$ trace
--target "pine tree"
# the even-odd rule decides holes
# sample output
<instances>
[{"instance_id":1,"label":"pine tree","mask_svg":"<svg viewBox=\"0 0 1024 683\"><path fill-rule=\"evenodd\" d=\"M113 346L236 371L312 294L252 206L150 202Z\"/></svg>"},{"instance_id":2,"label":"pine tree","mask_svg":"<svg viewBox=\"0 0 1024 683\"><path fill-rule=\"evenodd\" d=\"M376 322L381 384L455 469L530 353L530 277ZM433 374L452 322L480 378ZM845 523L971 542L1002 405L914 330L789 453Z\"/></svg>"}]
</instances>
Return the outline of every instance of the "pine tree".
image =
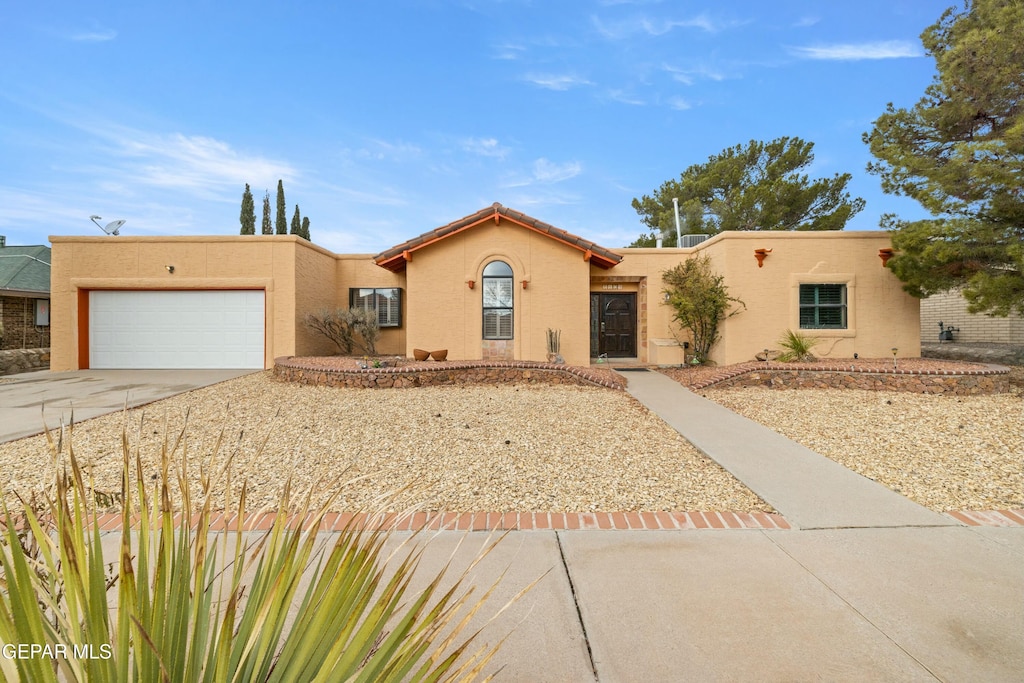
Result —
<instances>
[{"instance_id":1,"label":"pine tree","mask_svg":"<svg viewBox=\"0 0 1024 683\"><path fill-rule=\"evenodd\" d=\"M296 204L295 211L292 218L290 226L290 234L302 237L301 236L301 218L299 205Z\"/></svg>"},{"instance_id":2,"label":"pine tree","mask_svg":"<svg viewBox=\"0 0 1024 683\"><path fill-rule=\"evenodd\" d=\"M304 216L302 220L301 231L301 236L308 241L312 241L311 240L309 229L309 218Z\"/></svg>"},{"instance_id":3,"label":"pine tree","mask_svg":"<svg viewBox=\"0 0 1024 683\"><path fill-rule=\"evenodd\" d=\"M881 224L890 231L896 254L888 265L910 294L920 297L960 288L972 312L1001 316L1024 312L1024 195L1021 188L1024 166L1024 83L1021 73L1024 62L1024 4L1008 0L970 0L961 13L952 7L920 36L927 53L936 60L937 73L921 99L911 108L897 108L891 103L864 137L877 161L868 165L868 171L881 177L883 192L914 198L933 215L928 219L909 221L888 213Z\"/></svg>"},{"instance_id":4,"label":"pine tree","mask_svg":"<svg viewBox=\"0 0 1024 683\"><path fill-rule=\"evenodd\" d=\"M666 234L665 246L676 246L673 198L678 198L681 218L685 225L684 233L713 234L726 230L842 230L848 220L864 208L864 199L851 197L845 189L852 176L846 173L811 181L805 171L813 162L813 144L796 137L782 137L768 142L752 140L747 144L730 147L706 162L688 167L679 178L667 181L650 196L634 199L632 204L644 223L654 230L629 245L633 247L655 247L657 233Z\"/></svg>"},{"instance_id":5,"label":"pine tree","mask_svg":"<svg viewBox=\"0 0 1024 683\"><path fill-rule=\"evenodd\" d=\"M263 210L261 228L262 235L268 235L273 234L273 230L270 213L270 204L269 191L265 191L265 195L263 201Z\"/></svg>"},{"instance_id":6,"label":"pine tree","mask_svg":"<svg viewBox=\"0 0 1024 683\"><path fill-rule=\"evenodd\" d=\"M286 202L283 187L283 181L279 179L277 191L277 198L276 220L275 224L276 228L276 234L281 235L287 234L288 228L286 213Z\"/></svg>"},{"instance_id":7,"label":"pine tree","mask_svg":"<svg viewBox=\"0 0 1024 683\"><path fill-rule=\"evenodd\" d=\"M240 218L241 229L239 234L243 235L255 235L255 214L254 203L249 184L246 183L241 205Z\"/></svg>"}]
</instances>

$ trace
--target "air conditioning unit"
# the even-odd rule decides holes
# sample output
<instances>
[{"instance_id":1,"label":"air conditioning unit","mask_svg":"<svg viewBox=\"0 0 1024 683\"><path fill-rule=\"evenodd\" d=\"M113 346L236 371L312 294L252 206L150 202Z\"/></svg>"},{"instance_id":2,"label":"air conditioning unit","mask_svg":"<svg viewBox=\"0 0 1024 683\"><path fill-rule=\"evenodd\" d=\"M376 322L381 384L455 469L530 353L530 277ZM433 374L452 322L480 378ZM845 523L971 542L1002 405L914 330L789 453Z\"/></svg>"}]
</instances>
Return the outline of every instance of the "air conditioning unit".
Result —
<instances>
[{"instance_id":1,"label":"air conditioning unit","mask_svg":"<svg viewBox=\"0 0 1024 683\"><path fill-rule=\"evenodd\" d=\"M706 234L686 234L681 236L682 238L682 242L681 247L686 248L691 248L708 239L710 236Z\"/></svg>"}]
</instances>

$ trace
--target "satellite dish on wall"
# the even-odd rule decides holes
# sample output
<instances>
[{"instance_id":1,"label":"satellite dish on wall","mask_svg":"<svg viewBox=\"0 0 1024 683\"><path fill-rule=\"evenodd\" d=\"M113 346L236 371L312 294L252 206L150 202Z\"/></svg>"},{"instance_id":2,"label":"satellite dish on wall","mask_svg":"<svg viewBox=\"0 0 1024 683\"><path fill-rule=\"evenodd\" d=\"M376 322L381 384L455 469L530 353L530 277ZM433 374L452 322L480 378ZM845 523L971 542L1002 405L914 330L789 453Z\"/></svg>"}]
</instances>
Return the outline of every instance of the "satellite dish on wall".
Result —
<instances>
[{"instance_id":1,"label":"satellite dish on wall","mask_svg":"<svg viewBox=\"0 0 1024 683\"><path fill-rule=\"evenodd\" d=\"M105 226L100 225L97 221L102 219L102 217L97 215L92 215L89 219L108 235L112 235L116 236L119 235L119 230L127 221L123 219L116 220L109 223Z\"/></svg>"}]
</instances>

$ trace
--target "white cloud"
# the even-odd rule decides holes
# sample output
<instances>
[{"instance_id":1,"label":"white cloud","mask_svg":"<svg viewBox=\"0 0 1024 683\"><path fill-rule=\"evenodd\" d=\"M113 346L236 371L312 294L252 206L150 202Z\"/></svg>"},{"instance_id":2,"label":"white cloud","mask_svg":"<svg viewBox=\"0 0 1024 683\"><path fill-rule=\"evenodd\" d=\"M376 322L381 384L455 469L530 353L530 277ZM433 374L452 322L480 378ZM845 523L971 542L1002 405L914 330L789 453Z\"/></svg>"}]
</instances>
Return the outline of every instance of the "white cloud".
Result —
<instances>
[{"instance_id":1,"label":"white cloud","mask_svg":"<svg viewBox=\"0 0 1024 683\"><path fill-rule=\"evenodd\" d=\"M167 135L155 135L127 129L104 131L101 135L113 141L118 148L114 154L131 160L124 167L110 171L120 178L120 183L128 185L141 184L172 188L187 189L201 196L217 195L222 188L240 186L244 183L272 182L280 178L295 177L296 171L290 164L238 152L225 142L202 136L188 136L178 133Z\"/></svg>"},{"instance_id":2,"label":"white cloud","mask_svg":"<svg viewBox=\"0 0 1024 683\"><path fill-rule=\"evenodd\" d=\"M535 161L533 167L533 173L534 177L538 182L547 183L554 183L563 181L579 175L582 170L582 165L577 161L566 162L560 164L552 162L547 159L542 157Z\"/></svg>"},{"instance_id":3,"label":"white cloud","mask_svg":"<svg viewBox=\"0 0 1024 683\"><path fill-rule=\"evenodd\" d=\"M522 79L541 88L559 91L565 91L572 88L592 84L589 80L574 74L554 74L545 73L541 74L527 74Z\"/></svg>"},{"instance_id":4,"label":"white cloud","mask_svg":"<svg viewBox=\"0 0 1024 683\"><path fill-rule=\"evenodd\" d=\"M688 85L693 85L697 80L702 79L717 81L725 80L727 76L720 70L704 65L700 65L684 68L677 67L667 64L663 64L661 69L670 74L675 81Z\"/></svg>"},{"instance_id":5,"label":"white cloud","mask_svg":"<svg viewBox=\"0 0 1024 683\"><path fill-rule=\"evenodd\" d=\"M367 140L366 145L355 152L359 158L370 160L404 162L422 155L423 150L418 145L401 141L391 142L377 138Z\"/></svg>"},{"instance_id":6,"label":"white cloud","mask_svg":"<svg viewBox=\"0 0 1024 683\"><path fill-rule=\"evenodd\" d=\"M552 185L572 178L582 173L582 164L577 161L571 161L560 163L552 162L546 158L542 157L535 160L528 175L520 174L502 183L500 187L507 188L524 187L534 185Z\"/></svg>"},{"instance_id":7,"label":"white cloud","mask_svg":"<svg viewBox=\"0 0 1024 683\"><path fill-rule=\"evenodd\" d=\"M692 104L682 97L676 96L669 98L668 103L671 108L680 111L687 110L692 108Z\"/></svg>"},{"instance_id":8,"label":"white cloud","mask_svg":"<svg viewBox=\"0 0 1024 683\"><path fill-rule=\"evenodd\" d=\"M644 100L619 89L608 90L608 97L614 101L629 105L638 106L643 106L648 103Z\"/></svg>"},{"instance_id":9,"label":"white cloud","mask_svg":"<svg viewBox=\"0 0 1024 683\"><path fill-rule=\"evenodd\" d=\"M91 31L75 33L70 36L70 40L81 42L105 42L115 39L118 35L116 31L111 29Z\"/></svg>"},{"instance_id":10,"label":"white cloud","mask_svg":"<svg viewBox=\"0 0 1024 683\"><path fill-rule=\"evenodd\" d=\"M520 45L506 43L494 46L494 58L501 60L517 60L524 56L527 47Z\"/></svg>"},{"instance_id":11,"label":"white cloud","mask_svg":"<svg viewBox=\"0 0 1024 683\"><path fill-rule=\"evenodd\" d=\"M820 18L815 16L804 16L794 23L792 27L799 28L804 28L809 27L815 25L820 22Z\"/></svg>"},{"instance_id":12,"label":"white cloud","mask_svg":"<svg viewBox=\"0 0 1024 683\"><path fill-rule=\"evenodd\" d=\"M649 36L662 36L678 28L697 28L709 33L715 33L734 26L737 22L717 22L704 13L691 18L682 19L651 18L646 16L639 16L616 22L606 22L595 16L591 16L591 23L599 34L608 40L621 40L629 38L637 34L645 34Z\"/></svg>"},{"instance_id":13,"label":"white cloud","mask_svg":"<svg viewBox=\"0 0 1024 683\"><path fill-rule=\"evenodd\" d=\"M471 137L463 139L460 143L462 149L467 152L481 156L501 159L503 160L509 151L509 148L502 146L496 138L480 138Z\"/></svg>"},{"instance_id":14,"label":"white cloud","mask_svg":"<svg viewBox=\"0 0 1024 683\"><path fill-rule=\"evenodd\" d=\"M860 43L789 47L789 51L796 56L809 59L849 61L917 57L924 56L924 51L912 41L894 41L881 41Z\"/></svg>"}]
</instances>

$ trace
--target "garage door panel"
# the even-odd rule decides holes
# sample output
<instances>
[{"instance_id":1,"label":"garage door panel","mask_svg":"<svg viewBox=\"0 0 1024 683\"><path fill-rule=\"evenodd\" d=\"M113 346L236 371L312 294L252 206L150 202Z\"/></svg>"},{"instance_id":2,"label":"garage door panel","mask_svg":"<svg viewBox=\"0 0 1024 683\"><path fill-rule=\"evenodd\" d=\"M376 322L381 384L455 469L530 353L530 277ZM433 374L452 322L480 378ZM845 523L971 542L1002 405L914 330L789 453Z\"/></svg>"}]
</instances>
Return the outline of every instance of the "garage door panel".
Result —
<instances>
[{"instance_id":1,"label":"garage door panel","mask_svg":"<svg viewBox=\"0 0 1024 683\"><path fill-rule=\"evenodd\" d=\"M264 368L265 298L263 290L220 291L90 291L89 327L90 365L94 368Z\"/></svg>"}]
</instances>

